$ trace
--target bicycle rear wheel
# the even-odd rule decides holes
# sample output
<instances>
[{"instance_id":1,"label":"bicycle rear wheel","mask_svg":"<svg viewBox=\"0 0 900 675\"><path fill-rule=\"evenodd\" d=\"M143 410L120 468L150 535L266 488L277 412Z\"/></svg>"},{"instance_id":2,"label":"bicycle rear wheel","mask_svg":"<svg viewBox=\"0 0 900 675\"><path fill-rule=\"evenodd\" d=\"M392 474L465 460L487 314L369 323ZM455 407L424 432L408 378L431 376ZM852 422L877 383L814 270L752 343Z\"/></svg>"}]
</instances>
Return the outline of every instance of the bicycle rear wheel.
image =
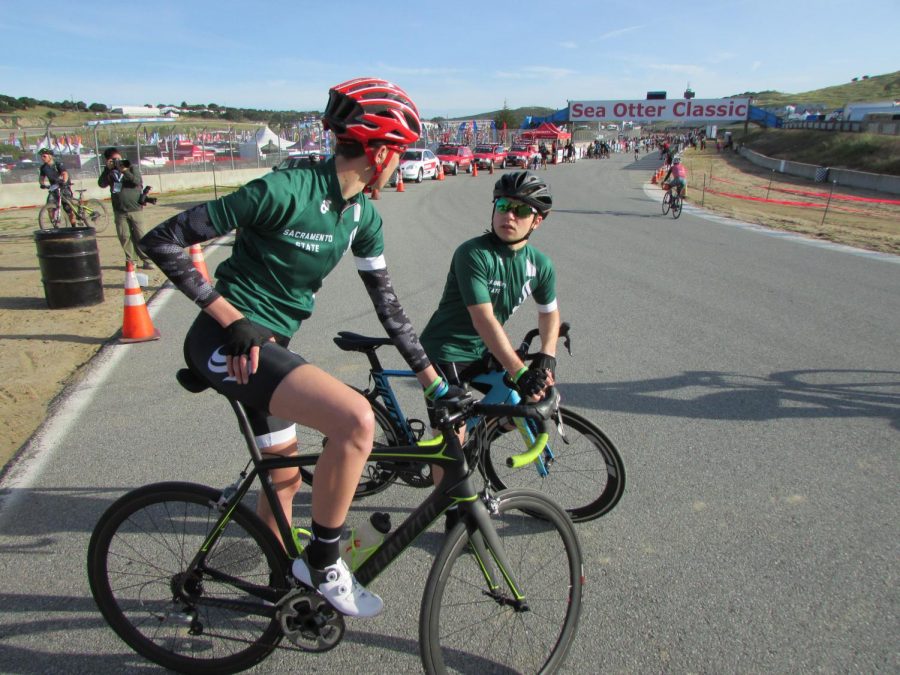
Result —
<instances>
[{"instance_id":1,"label":"bicycle rear wheel","mask_svg":"<svg viewBox=\"0 0 900 675\"><path fill-rule=\"evenodd\" d=\"M46 204L40 209L38 216L39 227L43 230L58 228L60 223L62 213L63 213L62 209L56 207L55 205Z\"/></svg>"},{"instance_id":2,"label":"bicycle rear wheel","mask_svg":"<svg viewBox=\"0 0 900 675\"><path fill-rule=\"evenodd\" d=\"M662 203L662 212L664 215L668 213L671 206L671 193L667 191L663 198Z\"/></svg>"},{"instance_id":3,"label":"bicycle rear wheel","mask_svg":"<svg viewBox=\"0 0 900 675\"><path fill-rule=\"evenodd\" d=\"M86 226L94 228L97 233L103 232L109 226L109 217L108 212L104 204L98 200L94 199L87 199L78 210L79 221Z\"/></svg>"},{"instance_id":4,"label":"bicycle rear wheel","mask_svg":"<svg viewBox=\"0 0 900 675\"><path fill-rule=\"evenodd\" d=\"M680 196L676 196L673 200L672 207L672 215L674 219L678 219L681 214L683 205L683 200Z\"/></svg>"},{"instance_id":5,"label":"bicycle rear wheel","mask_svg":"<svg viewBox=\"0 0 900 675\"><path fill-rule=\"evenodd\" d=\"M426 673L525 673L552 672L561 665L575 636L581 609L583 575L581 554L574 528L562 509L540 493L529 490L514 489L497 494L498 512L490 517L513 569L507 570L527 604L527 609L515 600L505 581L490 589L479 559L469 548L470 536L463 521L446 535L444 544L436 558L425 586L420 617L420 652ZM484 562L495 581L503 578L495 560Z\"/></svg>"},{"instance_id":6,"label":"bicycle rear wheel","mask_svg":"<svg viewBox=\"0 0 900 675\"><path fill-rule=\"evenodd\" d=\"M286 585L287 558L271 532L247 507L239 504L200 568L189 568L220 516L217 503L221 492L209 487L186 483L162 483L143 487L121 497L103 514L93 532L88 551L88 575L93 596L106 621L120 637L139 654L169 669L195 673L230 673L243 670L263 660L278 644L283 634L271 603L250 592L251 587L266 588L272 582Z\"/></svg>"},{"instance_id":7,"label":"bicycle rear wheel","mask_svg":"<svg viewBox=\"0 0 900 675\"><path fill-rule=\"evenodd\" d=\"M397 480L397 473L389 468L376 462L367 462L365 466L353 499L359 499L376 494L386 489ZM399 440L402 436L396 428L387 411L377 400L367 397L375 415L376 427L374 446L388 447L400 444ZM313 449L320 451L324 448L326 438L319 432L314 429L298 426L297 431L301 453ZM300 471L303 480L311 486L314 480L314 469L310 467L301 467ZM366 394L354 387L361 395Z\"/></svg>"},{"instance_id":8,"label":"bicycle rear wheel","mask_svg":"<svg viewBox=\"0 0 900 675\"><path fill-rule=\"evenodd\" d=\"M566 510L574 522L583 522L597 518L608 512L617 504L623 493L625 485L624 463L613 443L595 424L563 406L560 411L566 437L560 436L556 424L548 424L550 436L547 449L542 457L546 475L542 475L536 463L517 469L507 467L506 458L523 451L523 439L517 430L507 431L496 420L492 420L484 432L481 442L486 444L484 464L488 478L494 488L521 487L532 488L546 494Z\"/></svg>"}]
</instances>

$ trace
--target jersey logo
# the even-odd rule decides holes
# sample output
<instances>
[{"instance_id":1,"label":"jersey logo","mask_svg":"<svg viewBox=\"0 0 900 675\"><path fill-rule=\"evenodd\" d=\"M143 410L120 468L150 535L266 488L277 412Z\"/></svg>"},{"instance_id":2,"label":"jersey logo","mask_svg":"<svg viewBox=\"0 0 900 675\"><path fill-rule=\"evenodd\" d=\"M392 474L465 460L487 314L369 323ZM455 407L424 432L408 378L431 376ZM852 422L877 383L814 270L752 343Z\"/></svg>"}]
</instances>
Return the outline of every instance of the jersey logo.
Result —
<instances>
[{"instance_id":1,"label":"jersey logo","mask_svg":"<svg viewBox=\"0 0 900 675\"><path fill-rule=\"evenodd\" d=\"M325 215L331 208L331 203L332 203L330 199L326 198L323 201L320 207L320 212Z\"/></svg>"},{"instance_id":2,"label":"jersey logo","mask_svg":"<svg viewBox=\"0 0 900 675\"><path fill-rule=\"evenodd\" d=\"M225 373L228 371L226 357L221 352L224 347L224 344L215 350L209 358L207 365L208 370L213 373Z\"/></svg>"}]
</instances>

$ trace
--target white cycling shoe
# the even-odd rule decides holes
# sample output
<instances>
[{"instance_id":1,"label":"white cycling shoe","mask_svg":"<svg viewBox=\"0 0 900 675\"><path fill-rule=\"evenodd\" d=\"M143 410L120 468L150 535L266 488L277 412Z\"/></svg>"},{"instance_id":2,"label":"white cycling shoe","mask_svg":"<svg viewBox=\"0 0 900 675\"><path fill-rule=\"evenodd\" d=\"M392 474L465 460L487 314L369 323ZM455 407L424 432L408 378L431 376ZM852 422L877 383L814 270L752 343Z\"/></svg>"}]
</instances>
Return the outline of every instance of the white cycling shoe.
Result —
<instances>
[{"instance_id":1,"label":"white cycling shoe","mask_svg":"<svg viewBox=\"0 0 900 675\"><path fill-rule=\"evenodd\" d=\"M384 603L379 596L369 591L358 582L342 559L322 570L312 568L303 556L293 561L292 572L297 579L323 596L333 607L344 615L356 617L375 617L383 611Z\"/></svg>"}]
</instances>

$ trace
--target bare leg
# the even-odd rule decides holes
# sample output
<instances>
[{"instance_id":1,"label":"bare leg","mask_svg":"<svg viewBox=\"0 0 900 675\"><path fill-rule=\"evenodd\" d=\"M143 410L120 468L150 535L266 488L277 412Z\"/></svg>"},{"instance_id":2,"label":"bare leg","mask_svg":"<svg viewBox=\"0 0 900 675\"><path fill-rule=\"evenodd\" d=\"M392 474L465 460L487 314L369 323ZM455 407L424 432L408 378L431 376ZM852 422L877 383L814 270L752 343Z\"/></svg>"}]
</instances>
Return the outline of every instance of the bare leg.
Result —
<instances>
[{"instance_id":1,"label":"bare leg","mask_svg":"<svg viewBox=\"0 0 900 675\"><path fill-rule=\"evenodd\" d=\"M291 522L293 500L301 485L302 480L299 469L295 467L289 467L274 470L270 472L270 477L277 494L280 506L288 521ZM270 504L261 491L257 504L257 513L273 532L278 540L281 541L281 536ZM270 458L282 456L289 457L297 454L297 442L293 441L263 449L261 454L265 457Z\"/></svg>"},{"instance_id":2,"label":"bare leg","mask_svg":"<svg viewBox=\"0 0 900 675\"><path fill-rule=\"evenodd\" d=\"M315 366L307 364L295 369L283 379L274 392L269 406L272 414L315 429L327 436L328 441L317 464L312 497L312 518L324 527L340 527L345 521L364 466L373 444L375 424L371 407L364 397Z\"/></svg>"}]
</instances>

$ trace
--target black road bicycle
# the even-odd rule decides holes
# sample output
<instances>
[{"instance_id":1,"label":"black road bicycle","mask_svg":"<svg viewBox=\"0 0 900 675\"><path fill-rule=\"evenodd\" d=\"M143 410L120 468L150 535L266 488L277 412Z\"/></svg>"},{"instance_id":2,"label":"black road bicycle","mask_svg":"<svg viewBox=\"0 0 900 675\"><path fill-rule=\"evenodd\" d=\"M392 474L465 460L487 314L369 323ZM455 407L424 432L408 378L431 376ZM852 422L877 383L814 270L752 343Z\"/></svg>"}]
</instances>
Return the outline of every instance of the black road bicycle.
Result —
<instances>
[{"instance_id":1,"label":"black road bicycle","mask_svg":"<svg viewBox=\"0 0 900 675\"><path fill-rule=\"evenodd\" d=\"M237 672L261 662L286 638L304 652L325 652L337 646L345 635L345 617L291 575L291 560L301 554L300 539L280 509L269 472L276 468L313 465L318 455L263 459L257 446L243 406L229 398L249 450L250 460L233 484L223 489L182 482L153 483L124 494L105 511L94 529L88 549L87 568L92 595L109 626L137 653L167 668L181 672L214 674ZM570 519L558 505L539 492L522 489L477 491L472 477L482 461L482 444L460 444L454 430L472 416L548 419L554 416L559 397L554 392L540 403L514 406L481 404L468 397L439 407L441 437L403 447L376 447L369 460L387 466L392 462L424 461L442 466L445 474L440 484L354 573L366 586L452 505L457 505L462 519L446 535L425 584L419 620L420 654L426 673L551 672L560 667L575 636L580 614L584 576L579 542ZM273 508L284 547L244 501L258 476L263 494ZM208 386L187 369L178 372L179 381L188 391L200 392ZM542 451L548 435L541 433L533 447L513 461L530 461Z\"/></svg>"},{"instance_id":2,"label":"black road bicycle","mask_svg":"<svg viewBox=\"0 0 900 675\"><path fill-rule=\"evenodd\" d=\"M665 215L671 211L672 218L677 219L681 214L683 206L683 195L681 187L674 194L669 183L665 183L663 187L665 193L662 200L662 213Z\"/></svg>"},{"instance_id":3,"label":"black road bicycle","mask_svg":"<svg viewBox=\"0 0 900 675\"><path fill-rule=\"evenodd\" d=\"M510 465L508 459L533 445L538 432L534 422L520 419L471 416L466 423L469 442L480 446L479 453L484 458L479 467L486 482L496 491L511 487L526 487L541 491L565 508L574 522L584 522L600 517L614 508L623 495L625 486L625 468L621 456L613 443L601 429L588 419L565 407L559 407L558 423L549 428L549 440L543 451L529 463ZM394 345L388 337L368 337L342 331L333 340L341 350L365 354L370 363L370 384L365 390L359 390L369 401L374 411L377 428L376 445L392 446L413 444L424 436L425 424L420 420L406 416L390 383L392 378L415 378L410 370L388 370L382 366L377 353L378 347ZM376 462L367 464L356 494L358 499L380 492L398 481L413 487L431 487L430 466L423 462L397 463ZM505 384L503 367L491 358L483 363L483 372L473 378L471 386L484 394L483 402L518 404L521 398ZM298 428L302 448L320 447L325 439L312 429ZM527 333L517 351L523 360L528 361L537 355L528 353L533 339L540 333L535 328ZM560 337L571 354L570 325L566 321L561 325ZM311 469L301 469L307 483L315 479Z\"/></svg>"},{"instance_id":4,"label":"black road bicycle","mask_svg":"<svg viewBox=\"0 0 900 675\"><path fill-rule=\"evenodd\" d=\"M77 199L67 194L58 186L40 186L44 189L50 189L54 197L54 201L46 204L41 208L38 214L39 228L44 229L52 229L61 227L93 227L97 233L103 232L109 224L109 218L107 210L103 203L96 199L83 199L83 193L87 190L81 189L75 191L79 194ZM75 226L71 225L68 218L68 209L75 213Z\"/></svg>"}]
</instances>

